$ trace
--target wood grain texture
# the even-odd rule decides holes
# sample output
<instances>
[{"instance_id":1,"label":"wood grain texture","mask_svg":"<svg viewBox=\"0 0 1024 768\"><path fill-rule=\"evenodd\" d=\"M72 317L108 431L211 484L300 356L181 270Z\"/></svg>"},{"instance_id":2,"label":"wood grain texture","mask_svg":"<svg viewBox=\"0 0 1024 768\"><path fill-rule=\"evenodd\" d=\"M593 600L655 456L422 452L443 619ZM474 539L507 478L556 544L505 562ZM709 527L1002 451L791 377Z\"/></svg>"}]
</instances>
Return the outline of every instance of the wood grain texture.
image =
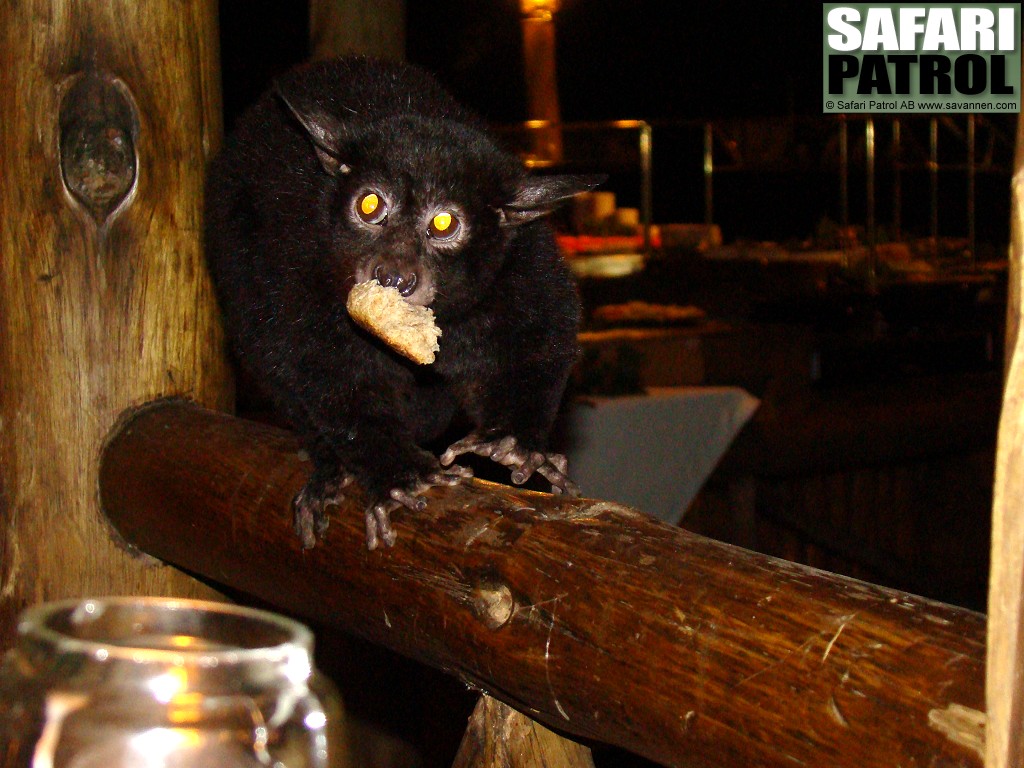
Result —
<instances>
[{"instance_id":1,"label":"wood grain texture","mask_svg":"<svg viewBox=\"0 0 1024 768\"><path fill-rule=\"evenodd\" d=\"M79 0L28 0L0 4L0 163L5 173L0 189L0 483L0 647L11 642L14 618L24 606L43 600L92 593L135 593L210 596L214 593L174 570L145 564L117 547L97 507L97 468L102 443L123 409L161 395L180 394L218 408L230 406L231 397L214 298L201 257L203 165L221 138L216 5L213 0L157 3L116 0L96 4ZM136 174L126 200L114 214L89 212L65 188L59 158L61 102L76 83L89 74L117 84L134 114ZM103 172L101 156L92 170Z\"/></svg>"},{"instance_id":2,"label":"wood grain texture","mask_svg":"<svg viewBox=\"0 0 1024 768\"><path fill-rule=\"evenodd\" d=\"M1009 293L1011 314L1007 328L1008 364L996 457L988 611L987 713L986 764L989 768L1019 768L1024 765L1024 735L1021 724L1024 719L1024 508L1024 341L1020 333L1022 282L1024 278L1024 121L1018 120L1015 167L1012 184L1011 233Z\"/></svg>"},{"instance_id":3,"label":"wood grain texture","mask_svg":"<svg viewBox=\"0 0 1024 768\"><path fill-rule=\"evenodd\" d=\"M483 695L471 715L467 730L452 768L595 768L589 748L560 736L492 697Z\"/></svg>"},{"instance_id":4,"label":"wood grain texture","mask_svg":"<svg viewBox=\"0 0 1024 768\"><path fill-rule=\"evenodd\" d=\"M425 512L396 514L397 545L389 550L366 551L360 500L354 497L335 509L325 542L305 552L291 530L289 503L309 473L291 433L170 402L142 411L108 446L101 468L101 488L106 514L126 539L151 554L305 617L333 624L444 670L557 730L625 747L664 764L693 766L904 765L980 766L976 721L984 708L985 619L982 615L760 555L708 540L607 502L554 497L479 482L432 492Z\"/></svg>"},{"instance_id":5,"label":"wood grain texture","mask_svg":"<svg viewBox=\"0 0 1024 768\"><path fill-rule=\"evenodd\" d=\"M1007 287L1008 294L1004 348L1004 369L1008 375L1016 349L1016 345L1022 320L1022 294L1024 294L1024 276L1021 269L1024 258L1024 203L1022 187L1023 182L1021 177L1024 170L1024 123L1018 118L1011 196L1011 241L1009 257L1010 263L1010 276Z\"/></svg>"}]
</instances>

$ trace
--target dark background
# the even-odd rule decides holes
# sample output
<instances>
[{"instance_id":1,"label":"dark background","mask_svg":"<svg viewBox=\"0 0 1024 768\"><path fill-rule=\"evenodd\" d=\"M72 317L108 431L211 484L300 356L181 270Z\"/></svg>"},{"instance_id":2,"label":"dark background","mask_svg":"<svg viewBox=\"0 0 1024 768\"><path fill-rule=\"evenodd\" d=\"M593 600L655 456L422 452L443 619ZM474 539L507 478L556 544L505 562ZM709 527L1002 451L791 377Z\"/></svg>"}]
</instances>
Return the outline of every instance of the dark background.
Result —
<instances>
[{"instance_id":1,"label":"dark background","mask_svg":"<svg viewBox=\"0 0 1024 768\"><path fill-rule=\"evenodd\" d=\"M819 5L791 0L771 2L679 3L668 0L564 0L556 19L558 71L564 120L690 118L788 114L820 115L821 22ZM514 122L526 119L518 0L409 0L407 7L407 58L435 72L456 96L495 123ZM223 0L221 7L225 103L229 118L258 94L275 75L308 55L308 9L305 2L272 0Z\"/></svg>"},{"instance_id":2,"label":"dark background","mask_svg":"<svg viewBox=\"0 0 1024 768\"><path fill-rule=\"evenodd\" d=\"M704 220L703 120L717 120L739 138L751 167L716 173L714 211L727 242L741 239L804 242L841 217L836 122L821 115L821 9L817 4L784 0L774 2L680 3L663 0L564 0L556 18L557 71L563 122L640 119L654 123L654 221L660 222ZM434 72L456 97L496 126L522 122L527 116L518 0L408 0L406 30L408 60ZM222 0L221 11L224 101L227 128L274 76L308 57L308 7L304 1ZM978 173L976 198L978 243L996 251L1008 241L1009 181L1015 115L985 115L978 124L979 158L993 161ZM965 115L947 116L940 127L939 236L967 237ZM904 239L930 235L930 181L927 174L928 120L917 117L904 122L904 143L913 166L904 172L901 214ZM877 217L884 240L893 221L893 174L887 157L890 126L882 115L878 126ZM851 134L850 223L866 222L863 128L859 122ZM608 186L625 206L639 205L639 173L608 160L610 167L585 168L613 173Z\"/></svg>"},{"instance_id":3,"label":"dark background","mask_svg":"<svg viewBox=\"0 0 1024 768\"><path fill-rule=\"evenodd\" d=\"M816 4L789 0L774 2L677 3L664 0L566 0L556 16L558 69L563 117L566 121L602 119L660 119L820 113L821 8ZM436 71L458 96L498 123L525 119L521 37L516 0L449 1L408 4L408 58Z\"/></svg>"}]
</instances>

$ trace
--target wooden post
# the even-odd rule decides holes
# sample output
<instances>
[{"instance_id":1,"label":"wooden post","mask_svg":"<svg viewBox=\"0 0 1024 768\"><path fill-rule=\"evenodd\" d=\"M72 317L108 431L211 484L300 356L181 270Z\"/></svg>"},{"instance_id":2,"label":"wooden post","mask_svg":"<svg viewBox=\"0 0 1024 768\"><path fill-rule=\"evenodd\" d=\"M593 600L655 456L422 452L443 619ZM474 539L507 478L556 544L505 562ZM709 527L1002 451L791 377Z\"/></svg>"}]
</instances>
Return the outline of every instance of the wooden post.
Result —
<instances>
[{"instance_id":1,"label":"wooden post","mask_svg":"<svg viewBox=\"0 0 1024 768\"><path fill-rule=\"evenodd\" d=\"M346 54L359 54L394 60L403 60L405 56L405 0L310 0L310 28L312 55L315 60Z\"/></svg>"},{"instance_id":2,"label":"wooden post","mask_svg":"<svg viewBox=\"0 0 1024 768\"><path fill-rule=\"evenodd\" d=\"M987 768L1019 768L1024 765L1024 335L1020 334L1022 282L1024 278L1024 120L1018 119L1015 171L1013 175L1009 291L1009 310L1006 338L1008 366L998 441L993 507L988 626L986 763Z\"/></svg>"},{"instance_id":3,"label":"wooden post","mask_svg":"<svg viewBox=\"0 0 1024 768\"><path fill-rule=\"evenodd\" d=\"M215 303L202 260L202 191L205 160L219 143L222 132L215 0L175 2L28 0L0 5L0 168L0 375L0 648L11 643L15 616L28 604L48 599L98 593L133 593L211 596L215 593L173 569L151 565L120 548L98 510L97 472L102 443L124 408L173 392L214 407L229 407L231 398Z\"/></svg>"},{"instance_id":4,"label":"wooden post","mask_svg":"<svg viewBox=\"0 0 1024 768\"><path fill-rule=\"evenodd\" d=\"M471 716L453 768L592 768L594 764L589 748L559 736L538 723L488 695L482 695Z\"/></svg>"},{"instance_id":5,"label":"wooden post","mask_svg":"<svg viewBox=\"0 0 1024 768\"><path fill-rule=\"evenodd\" d=\"M1015 352L1017 338L1024 313L1022 306L1022 295L1024 289L1024 233L1024 174L1024 122L1018 117L1015 156L1015 170L1012 183L1011 217L1010 226L1011 231L1010 262L1010 272L1008 284L1008 302L1007 306L1004 359L1004 370L1008 376L1010 370L1012 358Z\"/></svg>"}]
</instances>

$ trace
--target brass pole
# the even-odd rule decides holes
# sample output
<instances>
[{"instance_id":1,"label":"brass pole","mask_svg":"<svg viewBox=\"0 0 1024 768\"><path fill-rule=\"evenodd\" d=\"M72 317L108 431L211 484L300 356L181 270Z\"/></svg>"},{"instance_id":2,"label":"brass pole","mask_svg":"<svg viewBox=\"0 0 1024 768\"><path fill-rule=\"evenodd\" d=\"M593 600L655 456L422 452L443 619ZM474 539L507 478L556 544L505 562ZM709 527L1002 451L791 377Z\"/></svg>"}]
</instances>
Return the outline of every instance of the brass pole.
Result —
<instances>
[{"instance_id":1,"label":"brass pole","mask_svg":"<svg viewBox=\"0 0 1024 768\"><path fill-rule=\"evenodd\" d=\"M557 9L557 0L521 0L525 76L527 95L528 121L537 127L533 133L532 156L528 161L533 165L552 165L562 160L562 135L556 71L554 14Z\"/></svg>"}]
</instances>

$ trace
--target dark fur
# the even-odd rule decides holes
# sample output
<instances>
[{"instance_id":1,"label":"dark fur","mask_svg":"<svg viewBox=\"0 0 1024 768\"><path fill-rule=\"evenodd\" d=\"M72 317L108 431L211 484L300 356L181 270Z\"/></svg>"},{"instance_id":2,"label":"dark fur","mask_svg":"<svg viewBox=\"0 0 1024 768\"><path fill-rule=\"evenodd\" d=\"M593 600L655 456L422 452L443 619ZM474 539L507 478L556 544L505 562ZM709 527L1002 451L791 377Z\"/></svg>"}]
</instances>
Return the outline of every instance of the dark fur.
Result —
<instances>
[{"instance_id":1,"label":"dark fur","mask_svg":"<svg viewBox=\"0 0 1024 768\"><path fill-rule=\"evenodd\" d=\"M520 458L542 452L577 351L578 303L574 283L541 215L596 181L590 178L554 177L531 179L514 156L496 148L473 116L456 104L431 77L414 68L353 58L309 65L285 76L244 115L209 174L207 255L234 351L300 433L316 468L297 504L297 515L312 513L318 533L327 526L323 508L351 476L364 489L384 535L389 511L399 505L417 506L422 488L459 479L418 446L440 435L460 406L476 424L478 440L467 449L488 452L501 436L514 436ZM399 276L416 273L419 281L410 300L431 305L443 334L435 364L414 366L354 326L345 312L346 294L354 283L369 278L377 267ZM370 227L354 219L352 196L368 187L384 190L393 204L385 225ZM439 244L426 236L425 222L437 207L457 207L467 228L456 244ZM374 546L373 515L368 511L368 534Z\"/></svg>"}]
</instances>

